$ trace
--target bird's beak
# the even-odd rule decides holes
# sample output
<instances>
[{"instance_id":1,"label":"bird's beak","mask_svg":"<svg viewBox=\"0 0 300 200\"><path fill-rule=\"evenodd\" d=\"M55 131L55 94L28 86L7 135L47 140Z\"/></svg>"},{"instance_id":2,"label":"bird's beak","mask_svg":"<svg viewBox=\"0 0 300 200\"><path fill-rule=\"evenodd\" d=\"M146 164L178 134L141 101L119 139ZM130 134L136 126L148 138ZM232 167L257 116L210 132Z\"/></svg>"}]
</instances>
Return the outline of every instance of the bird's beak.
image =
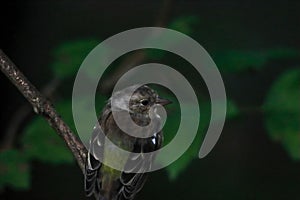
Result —
<instances>
[{"instance_id":1,"label":"bird's beak","mask_svg":"<svg viewBox=\"0 0 300 200\"><path fill-rule=\"evenodd\" d=\"M173 102L171 101L170 100L159 97L156 99L156 103L161 105L164 106L169 104Z\"/></svg>"}]
</instances>

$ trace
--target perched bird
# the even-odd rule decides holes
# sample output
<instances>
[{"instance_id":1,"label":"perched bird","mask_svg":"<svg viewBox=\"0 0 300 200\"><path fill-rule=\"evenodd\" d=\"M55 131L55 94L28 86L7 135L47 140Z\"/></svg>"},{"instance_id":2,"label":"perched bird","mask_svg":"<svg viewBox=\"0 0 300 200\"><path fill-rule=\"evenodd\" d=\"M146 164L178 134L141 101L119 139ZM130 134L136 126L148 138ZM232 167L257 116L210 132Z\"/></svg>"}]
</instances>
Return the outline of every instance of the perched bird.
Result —
<instances>
[{"instance_id":1,"label":"perched bird","mask_svg":"<svg viewBox=\"0 0 300 200\"><path fill-rule=\"evenodd\" d=\"M151 107L158 104L163 106L169 104L169 100L160 98L156 92L148 86L142 85L132 93L127 92L131 87L126 88L113 94L117 103L112 107L112 98L109 99L101 114L97 124L94 128L90 141L90 146L85 167L85 191L87 196L94 195L97 200L128 200L133 199L143 186L147 177L147 171L151 166L154 156L146 160L143 154L157 150L162 146L163 135L162 131L157 132L146 138L137 138L122 131L117 125L112 113L113 108L117 112L129 112L130 116L134 123L140 126L147 126L152 120L156 120L158 127L159 125L160 116L156 113L153 115ZM133 168L138 169L138 173L134 173L116 170L102 163L96 155L102 155L104 159L113 159L123 165L130 163ZM114 158L110 158L115 149L113 148L121 148L127 151L137 153L138 156L125 158L114 154ZM105 148L103 135L115 144ZM125 99L130 99L127 103ZM134 134L139 136L139 133Z\"/></svg>"}]
</instances>

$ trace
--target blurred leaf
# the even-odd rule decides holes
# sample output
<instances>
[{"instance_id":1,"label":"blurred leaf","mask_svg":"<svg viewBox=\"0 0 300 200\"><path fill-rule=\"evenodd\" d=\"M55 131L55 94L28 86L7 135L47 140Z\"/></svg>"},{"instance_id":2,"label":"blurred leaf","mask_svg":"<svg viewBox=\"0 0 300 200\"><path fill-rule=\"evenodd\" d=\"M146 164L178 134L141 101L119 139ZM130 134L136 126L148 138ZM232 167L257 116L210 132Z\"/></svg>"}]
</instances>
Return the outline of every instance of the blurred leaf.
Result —
<instances>
[{"instance_id":1,"label":"blurred leaf","mask_svg":"<svg viewBox=\"0 0 300 200\"><path fill-rule=\"evenodd\" d=\"M166 167L170 180L175 180L191 163L193 161L198 158L199 151L204 137L206 133L208 126L210 122L211 114L211 104L210 99L206 99L202 98L199 102L200 106L200 121L198 129L197 134L189 148L185 151L183 155L173 163ZM156 89L160 95L172 101L173 103L167 106L168 114L166 123L163 129L164 133L164 145L165 145L171 142L177 133L179 125L180 125L181 115L178 101L174 95L171 95L162 90L160 90L154 86L151 86ZM238 115L240 111L232 100L227 100L227 113L226 118L232 118ZM186 106L179 105L182 107L193 110L195 109L195 105L184 105ZM158 163L162 164L166 164L163 157L158 157ZM216 102L216 106L223 105ZM191 118L195 116L190 115ZM217 120L219 119L217 114ZM187 118L185 121L189 121Z\"/></svg>"},{"instance_id":2,"label":"blurred leaf","mask_svg":"<svg viewBox=\"0 0 300 200\"><path fill-rule=\"evenodd\" d=\"M66 78L75 75L84 59L88 54L95 46L99 44L98 40L89 39L91 40L82 40L64 43L56 49L55 48L54 54L54 58L55 62L53 63L51 67L55 75L61 78Z\"/></svg>"},{"instance_id":3,"label":"blurred leaf","mask_svg":"<svg viewBox=\"0 0 300 200\"><path fill-rule=\"evenodd\" d=\"M296 50L292 49L278 48L279 49L256 50L228 50L224 52L221 52L217 53L213 56L216 63L220 70L228 72L238 72L249 69L253 69L258 70L262 68L269 60L276 59L281 59L294 58L299 56L300 52Z\"/></svg>"},{"instance_id":4,"label":"blurred leaf","mask_svg":"<svg viewBox=\"0 0 300 200\"><path fill-rule=\"evenodd\" d=\"M55 102L55 107L57 111L61 116L63 119L69 126L73 131L75 133L76 133L76 129L74 124L72 112L72 103L71 99L66 99L68 100L63 100L56 103Z\"/></svg>"},{"instance_id":5,"label":"blurred leaf","mask_svg":"<svg viewBox=\"0 0 300 200\"><path fill-rule=\"evenodd\" d=\"M226 118L228 119L233 118L240 114L239 108L237 106L233 101L229 99L228 101L227 99L227 103Z\"/></svg>"},{"instance_id":6,"label":"blurred leaf","mask_svg":"<svg viewBox=\"0 0 300 200\"><path fill-rule=\"evenodd\" d=\"M40 117L36 117L31 121L25 129L25 132L22 141L24 146L25 152L30 158L37 159L42 161L56 164L65 163L69 163L73 162L73 157L62 138L60 138L57 134L48 124L44 119ZM71 100L65 100L56 103L55 106L58 112L62 117L65 122L70 126L74 133L76 133L75 125L73 120L72 109L72 104ZM103 108L107 98L101 95L96 95L96 109ZM83 101L83 109L90 105ZM87 133L86 136L91 137ZM89 128L93 127L86 127Z\"/></svg>"},{"instance_id":7,"label":"blurred leaf","mask_svg":"<svg viewBox=\"0 0 300 200\"><path fill-rule=\"evenodd\" d=\"M144 49L145 52L147 56L147 58L152 59L158 60L163 58L166 54L166 52L162 50L156 49Z\"/></svg>"},{"instance_id":8,"label":"blurred leaf","mask_svg":"<svg viewBox=\"0 0 300 200\"><path fill-rule=\"evenodd\" d=\"M24 147L25 152L30 158L37 159L42 161L56 164L65 163L69 163L73 162L73 157L70 151L67 147L63 140L57 134L48 124L44 119L40 117L36 117L31 121L25 129L25 132L23 136L22 140ZM63 117L67 124L71 125L71 129L73 126L73 130L75 130L72 116L71 107L71 101L65 101L58 103L56 107L58 111Z\"/></svg>"},{"instance_id":9,"label":"blurred leaf","mask_svg":"<svg viewBox=\"0 0 300 200\"><path fill-rule=\"evenodd\" d=\"M19 189L28 189L30 186L30 171L28 163L26 158L22 153L17 150L13 149L9 150L7 150L0 153L0 188L5 187L3 186L8 185L14 188Z\"/></svg>"},{"instance_id":10,"label":"blurred leaf","mask_svg":"<svg viewBox=\"0 0 300 200\"><path fill-rule=\"evenodd\" d=\"M82 97L76 100L78 103L76 109L78 113L81 113L81 116L85 116L84 118L77 122L77 126L81 127L82 130L87 130L87 132L85 133L81 133L80 136L81 141L85 144L88 144L93 130L93 126L97 123L96 122L91 122L89 117L85 117L88 116L89 116L91 112L94 116L95 110L97 116L100 116L100 114L107 102L107 97L102 95L97 94L95 100L95 105L93 105L89 102L87 100L85 97Z\"/></svg>"},{"instance_id":11,"label":"blurred leaf","mask_svg":"<svg viewBox=\"0 0 300 200\"><path fill-rule=\"evenodd\" d=\"M95 99L96 105L95 105L97 113L97 116L99 116L102 110L107 103L108 99L108 97L103 95L98 94Z\"/></svg>"},{"instance_id":12,"label":"blurred leaf","mask_svg":"<svg viewBox=\"0 0 300 200\"><path fill-rule=\"evenodd\" d=\"M210 106L209 102L205 102L200 104L200 123L198 129L197 135L196 136L189 148L185 151L183 155L173 163L170 165L166 167L169 177L171 180L175 180L191 163L193 160L198 158L198 152L200 148L205 132L209 122L210 116ZM174 137L177 132L180 121L180 113L179 109L171 111L168 115L167 121L164 127L164 136L165 140L164 143L169 143ZM162 159L157 161L161 163L162 164L164 164L163 157ZM193 105L190 109L195 109ZM188 119L184 121L189 121ZM187 104L187 108L189 107ZM176 101L175 104L177 103Z\"/></svg>"},{"instance_id":13,"label":"blurred leaf","mask_svg":"<svg viewBox=\"0 0 300 200\"><path fill-rule=\"evenodd\" d=\"M264 105L265 115L265 125L271 138L276 141L280 142L286 150L290 156L294 159L300 159L300 69L294 69L288 71L283 74L275 81L267 95Z\"/></svg>"},{"instance_id":14,"label":"blurred leaf","mask_svg":"<svg viewBox=\"0 0 300 200\"><path fill-rule=\"evenodd\" d=\"M190 36L194 33L195 27L199 21L197 16L193 16L190 15L186 16L182 16L177 18L169 24L168 28L175 30ZM145 49L145 51L147 55L148 58L153 59L160 59L164 57L166 53L166 51L155 49ZM164 44L165 47L171 46L175 44L178 42L171 38L161 38L161 43Z\"/></svg>"},{"instance_id":15,"label":"blurred leaf","mask_svg":"<svg viewBox=\"0 0 300 200\"><path fill-rule=\"evenodd\" d=\"M193 160L198 159L198 155L201 143L201 139L200 138L198 134L194 141L188 149L180 158L170 165L166 167L169 177L169 179L173 181L174 180L190 165Z\"/></svg>"},{"instance_id":16,"label":"blurred leaf","mask_svg":"<svg viewBox=\"0 0 300 200\"><path fill-rule=\"evenodd\" d=\"M187 35L191 35L195 31L195 27L199 22L199 18L197 16L189 15L188 16L184 16L176 18L175 20L170 23L169 28L172 29L176 30L183 33Z\"/></svg>"}]
</instances>

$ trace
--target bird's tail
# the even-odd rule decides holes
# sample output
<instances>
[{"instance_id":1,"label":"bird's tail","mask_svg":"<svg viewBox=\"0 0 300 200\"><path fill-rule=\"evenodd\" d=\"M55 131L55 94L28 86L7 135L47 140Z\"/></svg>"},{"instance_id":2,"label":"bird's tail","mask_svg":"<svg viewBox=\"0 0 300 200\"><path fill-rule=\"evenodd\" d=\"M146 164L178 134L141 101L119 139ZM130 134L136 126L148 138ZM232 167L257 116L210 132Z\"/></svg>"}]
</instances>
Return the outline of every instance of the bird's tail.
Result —
<instances>
[{"instance_id":1,"label":"bird's tail","mask_svg":"<svg viewBox=\"0 0 300 200\"><path fill-rule=\"evenodd\" d=\"M91 196L94 194L96 200L105 200L105 199L100 193L101 183L98 181L100 181L99 176L99 169L101 166L101 162L95 159L94 156L89 153L88 153L86 162L85 167L85 180L84 187L86 196Z\"/></svg>"}]
</instances>

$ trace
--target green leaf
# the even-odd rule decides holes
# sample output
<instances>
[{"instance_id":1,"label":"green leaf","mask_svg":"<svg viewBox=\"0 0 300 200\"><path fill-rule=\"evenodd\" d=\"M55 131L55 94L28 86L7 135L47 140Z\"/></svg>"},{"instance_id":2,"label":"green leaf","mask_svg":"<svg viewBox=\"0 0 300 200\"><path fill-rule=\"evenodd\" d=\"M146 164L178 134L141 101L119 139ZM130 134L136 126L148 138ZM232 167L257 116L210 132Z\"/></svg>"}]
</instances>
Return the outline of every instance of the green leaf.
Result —
<instances>
[{"instance_id":1,"label":"green leaf","mask_svg":"<svg viewBox=\"0 0 300 200\"><path fill-rule=\"evenodd\" d=\"M281 143L290 156L291 158L299 160L300 158L300 92L300 69L294 69L288 71L283 74L275 81L267 95L265 102L263 107L265 112L265 125L271 138L273 140Z\"/></svg>"},{"instance_id":2,"label":"green leaf","mask_svg":"<svg viewBox=\"0 0 300 200\"><path fill-rule=\"evenodd\" d=\"M177 31L181 32L190 36L193 32L194 34L195 27L198 23L199 21L197 16L193 16L190 15L186 16L182 16L177 18L169 24L168 28L173 29ZM153 59L161 59L165 56L166 52L166 51L155 49L146 49L144 50L148 58ZM161 43L165 45L166 47L171 46L179 42L174 39L172 41L172 38L161 38Z\"/></svg>"},{"instance_id":3,"label":"green leaf","mask_svg":"<svg viewBox=\"0 0 300 200\"><path fill-rule=\"evenodd\" d=\"M73 163L73 157L70 151L63 140L48 124L43 118L39 117L35 117L27 126L25 129L25 132L22 139L23 144L26 155L30 158L52 163L56 164L65 163ZM73 120L72 109L72 100L62 100L62 101L55 103L55 107L58 112L61 116L64 121L68 124L76 135L76 130L75 125ZM96 105L97 109L102 108L106 102L107 97L100 95L96 95ZM83 100L82 104L84 109L88 106L93 106L87 104L87 102ZM82 139L89 140L89 138L80 138ZM88 137L91 135L87 134L85 135ZM86 127L91 128L92 131L92 127Z\"/></svg>"},{"instance_id":4,"label":"green leaf","mask_svg":"<svg viewBox=\"0 0 300 200\"><path fill-rule=\"evenodd\" d=\"M185 151L183 155L173 163L166 167L167 172L169 176L170 180L175 180L193 161L198 160L198 156L200 148L210 122L211 114L211 104L210 99L201 98L198 102L200 105L200 122L199 122L197 134L189 148ZM190 110L194 110L196 105L182 105L181 104L179 108L179 103L175 96L171 95L167 92L158 88L160 87L152 86L151 87L158 91L159 95L172 101L172 104L168 105L167 108L168 113L166 122L163 128L164 136L164 146L171 142L177 133L180 124L181 116L180 107ZM236 117L240 112L238 108L232 100L227 100L227 119L230 118ZM156 161L160 164L164 165L166 160L163 156L158 156ZM221 103L215 102L216 106L221 106ZM218 112L216 121L220 120ZM185 123L191 120L185 119ZM187 117L196 117L191 115L190 115ZM192 123L191 126L195 126Z\"/></svg>"},{"instance_id":5,"label":"green leaf","mask_svg":"<svg viewBox=\"0 0 300 200\"><path fill-rule=\"evenodd\" d=\"M54 55L54 62L51 67L55 75L61 78L67 78L75 75L84 59L88 54L95 46L99 44L99 40L89 39L91 40L85 39L87 40L82 40L64 43L56 49L55 48Z\"/></svg>"},{"instance_id":6,"label":"green leaf","mask_svg":"<svg viewBox=\"0 0 300 200\"><path fill-rule=\"evenodd\" d=\"M210 116L210 104L207 100L200 104L200 121L198 130L197 135L192 143L189 148L185 151L183 155L173 163L166 167L170 180L174 180L190 165L193 160L197 159L202 140L203 140L209 122ZM168 109L171 113L168 113L168 117L165 125L163 129L164 133L164 144L169 143L174 138L178 128L180 121L180 113L179 109L174 109L174 107L178 106L178 103L175 99L175 101L171 98L174 105L170 105ZM164 158L158 157L158 162L164 165ZM195 107L191 105L186 105L185 108L189 109L195 109ZM163 95L165 98L167 96ZM166 98L170 99L169 97ZM185 120L188 121L190 120Z\"/></svg>"},{"instance_id":7,"label":"green leaf","mask_svg":"<svg viewBox=\"0 0 300 200\"><path fill-rule=\"evenodd\" d=\"M285 59L299 57L300 53L298 50L283 48L276 48L278 49L255 50L227 50L223 52L215 53L213 56L216 63L220 70L228 72L240 72L245 70L252 69L258 70L262 68L268 61L275 59Z\"/></svg>"},{"instance_id":8,"label":"green leaf","mask_svg":"<svg viewBox=\"0 0 300 200\"><path fill-rule=\"evenodd\" d=\"M96 116L98 116L99 117L102 110L106 104L108 98L105 96L97 94L95 98L95 105L91 105L84 96L76 100L77 102L78 107L76 109L78 113L81 113L81 116L86 116L90 114L92 111L92 115L96 110ZM78 123L77 125L83 129L81 130L87 130L87 132L83 134L83 133L80 134L80 138L81 140L84 144L88 144L92 133L94 124L93 123L97 123L95 122L92 123L93 122L87 121L91 119L90 118L84 117L83 119L77 122ZM90 125L91 122L92 124L92 128Z\"/></svg>"},{"instance_id":9,"label":"green leaf","mask_svg":"<svg viewBox=\"0 0 300 200\"><path fill-rule=\"evenodd\" d=\"M29 165L26 158L23 153L19 152L18 150L12 149L11 150L7 150L0 153L0 188L1 188L7 185L16 189L28 189L30 186L30 170Z\"/></svg>"},{"instance_id":10,"label":"green leaf","mask_svg":"<svg viewBox=\"0 0 300 200\"><path fill-rule=\"evenodd\" d=\"M240 113L240 111L236 104L231 100L229 100L231 99L227 100L227 106L226 115L226 119L230 119L235 117L239 115Z\"/></svg>"},{"instance_id":11,"label":"green leaf","mask_svg":"<svg viewBox=\"0 0 300 200\"><path fill-rule=\"evenodd\" d=\"M35 117L28 125L25 130L22 140L25 152L29 158L36 159L46 162L49 162L54 164L67 163L73 163L73 157L70 151L61 137L59 137L57 133L53 130L43 118L39 117ZM71 109L71 101L64 101L57 103L57 111L61 114L63 119L65 120L67 124L71 124L71 129L74 126Z\"/></svg>"},{"instance_id":12,"label":"green leaf","mask_svg":"<svg viewBox=\"0 0 300 200\"><path fill-rule=\"evenodd\" d=\"M59 114L60 114L62 118L69 126L73 131L75 133L76 133L76 129L74 124L72 112L72 101L69 99L65 100L63 100L56 103L55 106L56 109Z\"/></svg>"},{"instance_id":13,"label":"green leaf","mask_svg":"<svg viewBox=\"0 0 300 200\"><path fill-rule=\"evenodd\" d=\"M199 18L197 16L189 15L187 16L182 16L175 19L175 20L170 23L169 28L173 29L186 34L189 35L190 35L195 32L195 27L199 22Z\"/></svg>"}]
</instances>

